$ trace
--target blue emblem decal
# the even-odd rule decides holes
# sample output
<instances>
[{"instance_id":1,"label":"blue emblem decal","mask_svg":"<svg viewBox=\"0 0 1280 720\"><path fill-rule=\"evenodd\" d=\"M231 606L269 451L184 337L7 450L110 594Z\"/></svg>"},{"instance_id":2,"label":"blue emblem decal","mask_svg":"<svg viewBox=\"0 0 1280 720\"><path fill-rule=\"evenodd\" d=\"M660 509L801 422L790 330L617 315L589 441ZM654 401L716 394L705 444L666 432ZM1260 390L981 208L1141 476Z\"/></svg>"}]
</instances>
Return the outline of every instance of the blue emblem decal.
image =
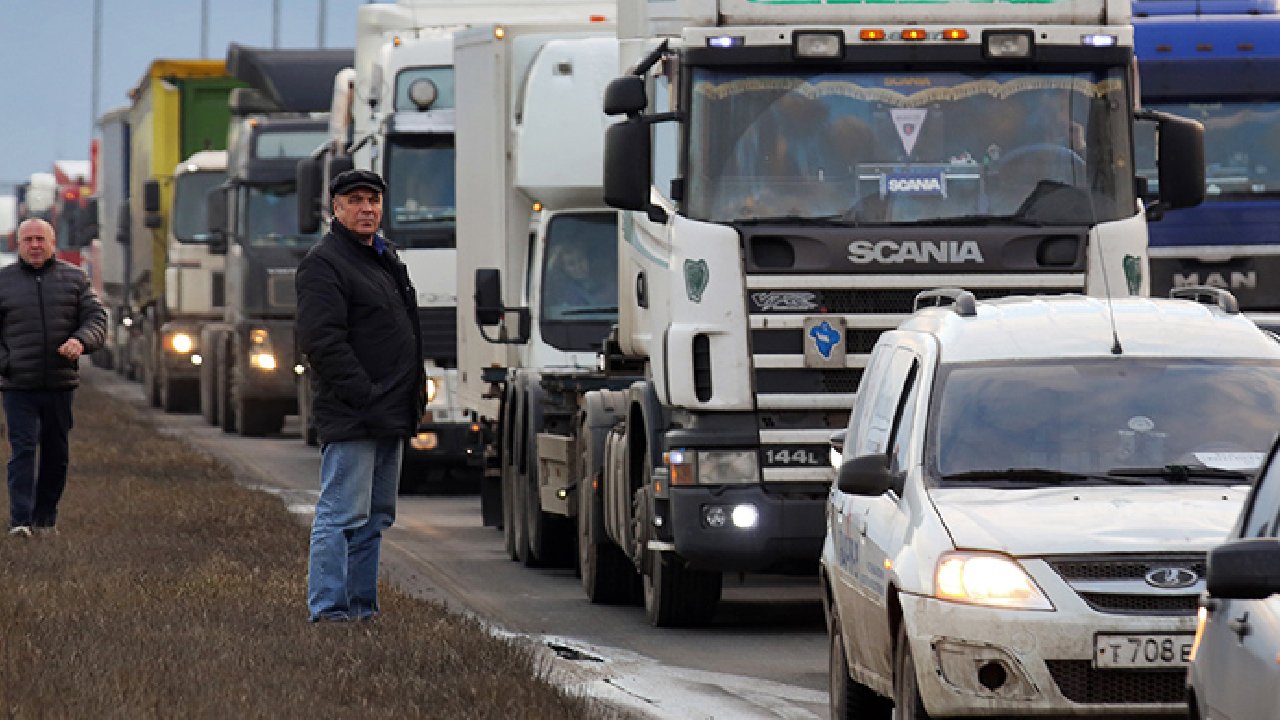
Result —
<instances>
[{"instance_id":1,"label":"blue emblem decal","mask_svg":"<svg viewBox=\"0 0 1280 720\"><path fill-rule=\"evenodd\" d=\"M819 353L826 359L831 359L833 350L843 339L842 333L825 320L821 324L813 327L809 331L809 336L813 339Z\"/></svg>"}]
</instances>

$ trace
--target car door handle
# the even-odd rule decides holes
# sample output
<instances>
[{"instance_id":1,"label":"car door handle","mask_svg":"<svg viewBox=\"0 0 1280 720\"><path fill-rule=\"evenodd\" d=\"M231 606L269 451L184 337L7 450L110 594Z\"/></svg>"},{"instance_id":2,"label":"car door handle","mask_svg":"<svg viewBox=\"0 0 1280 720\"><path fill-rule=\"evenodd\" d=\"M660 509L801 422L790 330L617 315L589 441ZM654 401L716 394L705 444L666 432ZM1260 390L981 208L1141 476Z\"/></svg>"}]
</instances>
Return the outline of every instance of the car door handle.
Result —
<instances>
[{"instance_id":1,"label":"car door handle","mask_svg":"<svg viewBox=\"0 0 1280 720\"><path fill-rule=\"evenodd\" d=\"M1248 621L1250 613L1246 612L1238 618L1229 621L1228 626L1229 630L1236 634L1242 642L1244 638L1251 633L1251 625Z\"/></svg>"}]
</instances>

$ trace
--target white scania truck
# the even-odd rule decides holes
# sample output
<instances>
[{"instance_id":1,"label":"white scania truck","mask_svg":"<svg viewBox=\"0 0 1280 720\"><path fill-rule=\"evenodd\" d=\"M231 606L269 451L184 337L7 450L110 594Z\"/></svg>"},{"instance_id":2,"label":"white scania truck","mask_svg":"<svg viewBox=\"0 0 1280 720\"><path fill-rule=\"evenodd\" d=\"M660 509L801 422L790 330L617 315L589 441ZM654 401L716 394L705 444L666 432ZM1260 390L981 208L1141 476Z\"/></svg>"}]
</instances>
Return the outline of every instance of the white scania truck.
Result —
<instances>
[{"instance_id":1,"label":"white scania truck","mask_svg":"<svg viewBox=\"0 0 1280 720\"><path fill-rule=\"evenodd\" d=\"M609 128L605 143L604 198L623 212L619 221L617 352L603 355L604 367L642 368L642 377L621 394L604 390L586 396L581 424L607 432L602 459L591 458L574 489L591 497L579 506L599 516L579 519L583 578L624 572L613 561L620 552L642 574L647 617L656 625L704 623L718 604L723 572L813 572L822 546L824 502L832 479L826 439L843 424L875 339L909 313L917 291L946 284L971 288L978 297L1043 293L1142 295L1147 291L1145 218L1132 158L1135 105L1129 4L1113 0L1029 2L847 3L749 0L654 0L624 5L618 23L623 71L606 92L605 111L626 118ZM1156 114L1161 150L1161 206L1193 205L1203 197L1199 124Z\"/></svg>"}]
</instances>

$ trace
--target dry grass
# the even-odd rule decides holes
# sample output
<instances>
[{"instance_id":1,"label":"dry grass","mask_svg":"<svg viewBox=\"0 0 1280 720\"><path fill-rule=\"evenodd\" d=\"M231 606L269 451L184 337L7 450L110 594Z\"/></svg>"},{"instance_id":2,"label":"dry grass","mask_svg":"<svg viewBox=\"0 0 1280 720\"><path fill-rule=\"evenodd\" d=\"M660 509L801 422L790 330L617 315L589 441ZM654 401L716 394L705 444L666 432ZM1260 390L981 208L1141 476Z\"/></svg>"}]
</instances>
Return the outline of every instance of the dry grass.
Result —
<instances>
[{"instance_id":1,"label":"dry grass","mask_svg":"<svg viewBox=\"0 0 1280 720\"><path fill-rule=\"evenodd\" d=\"M310 625L304 620L306 528L286 513L278 499L237 486L224 467L191 451L178 440L160 436L133 409L85 386L77 394L71 473L59 516L60 535L28 539L0 537L0 718L144 717L290 717L559 718L612 716L596 703L571 696L541 679L545 674L529 648L490 636L474 621L384 587L382 616L372 623ZM5 441L0 460L9 459Z\"/></svg>"}]
</instances>

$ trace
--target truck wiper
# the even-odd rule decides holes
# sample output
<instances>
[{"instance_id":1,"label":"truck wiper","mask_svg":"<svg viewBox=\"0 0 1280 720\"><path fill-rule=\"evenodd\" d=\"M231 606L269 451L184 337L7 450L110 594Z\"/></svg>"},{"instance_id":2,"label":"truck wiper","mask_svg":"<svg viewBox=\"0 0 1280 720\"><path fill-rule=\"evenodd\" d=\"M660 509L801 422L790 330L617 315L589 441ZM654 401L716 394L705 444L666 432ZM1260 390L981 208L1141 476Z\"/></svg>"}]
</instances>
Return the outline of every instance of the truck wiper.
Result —
<instances>
[{"instance_id":1,"label":"truck wiper","mask_svg":"<svg viewBox=\"0 0 1280 720\"><path fill-rule=\"evenodd\" d=\"M966 216L943 218L932 218L913 221L895 222L890 224L897 226L985 226L1013 225L1031 227L1045 227L1045 223L1014 215L1006 216L973 215Z\"/></svg>"},{"instance_id":2,"label":"truck wiper","mask_svg":"<svg viewBox=\"0 0 1280 720\"><path fill-rule=\"evenodd\" d=\"M616 313L618 310L617 306L597 306L595 307L583 307L566 309L558 313L562 316L567 316L604 313L609 312Z\"/></svg>"},{"instance_id":3,"label":"truck wiper","mask_svg":"<svg viewBox=\"0 0 1280 720\"><path fill-rule=\"evenodd\" d=\"M843 214L820 216L807 216L793 215L760 217L742 218L732 221L736 224L750 225L779 224L818 226L856 226L857 222L848 216Z\"/></svg>"},{"instance_id":4,"label":"truck wiper","mask_svg":"<svg viewBox=\"0 0 1280 720\"><path fill-rule=\"evenodd\" d=\"M1131 478L1115 477L1109 474L1072 472L1044 468L1028 467L1026 468L1010 468L1003 470L976 470L950 474L940 477L944 481L995 480L1008 482L1049 485L1068 484L1091 480L1122 484L1147 484L1143 481L1135 481Z\"/></svg>"},{"instance_id":5,"label":"truck wiper","mask_svg":"<svg viewBox=\"0 0 1280 720\"><path fill-rule=\"evenodd\" d=\"M1232 481L1231 484L1250 481L1254 475L1245 472L1198 465L1171 464L1160 467L1113 468L1107 472L1108 476L1149 477L1160 478L1173 483L1185 483L1201 479Z\"/></svg>"}]
</instances>

